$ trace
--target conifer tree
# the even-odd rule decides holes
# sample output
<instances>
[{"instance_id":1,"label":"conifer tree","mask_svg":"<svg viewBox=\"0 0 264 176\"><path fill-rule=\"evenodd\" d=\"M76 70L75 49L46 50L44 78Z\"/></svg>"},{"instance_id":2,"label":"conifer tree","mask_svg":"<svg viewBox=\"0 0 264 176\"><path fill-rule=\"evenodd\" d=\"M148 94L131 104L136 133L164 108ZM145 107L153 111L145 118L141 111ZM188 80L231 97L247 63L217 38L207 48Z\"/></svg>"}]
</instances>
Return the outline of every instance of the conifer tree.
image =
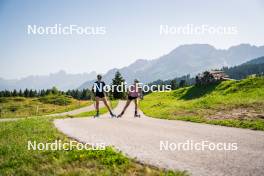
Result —
<instances>
[{"instance_id":1,"label":"conifer tree","mask_svg":"<svg viewBox=\"0 0 264 176\"><path fill-rule=\"evenodd\" d=\"M115 74L115 76L113 80L112 78L112 83L113 91L111 91L112 96L111 94L111 96L115 99L124 99L126 95L126 92L124 91L118 91L117 87L118 85L122 85L123 82L123 86L125 82L125 81L122 76L120 72L118 70ZM123 90L125 90L124 86L123 88Z\"/></svg>"}]
</instances>

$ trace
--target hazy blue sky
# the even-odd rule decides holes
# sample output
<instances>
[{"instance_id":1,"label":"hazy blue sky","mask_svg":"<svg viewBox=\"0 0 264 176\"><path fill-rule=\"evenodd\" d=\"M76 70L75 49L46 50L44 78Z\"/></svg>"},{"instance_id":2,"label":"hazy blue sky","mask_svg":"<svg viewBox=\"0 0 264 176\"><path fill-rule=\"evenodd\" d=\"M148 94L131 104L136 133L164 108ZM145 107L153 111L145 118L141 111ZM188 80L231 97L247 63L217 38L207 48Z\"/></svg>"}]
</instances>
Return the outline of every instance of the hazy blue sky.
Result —
<instances>
[{"instance_id":1,"label":"hazy blue sky","mask_svg":"<svg viewBox=\"0 0 264 176\"><path fill-rule=\"evenodd\" d=\"M41 75L56 72L62 69L70 73L78 73L94 71L99 72L105 72L109 69L115 67L119 68L127 65L140 58L145 59L154 59L166 54L173 49L182 44L199 43L207 43L213 45L217 48L225 48L242 43L250 43L258 46L264 44L264 3L260 0L221 0L217 1L205 0L184 0L135 0L131 1L117 0L85 0L81 1L75 0L62 1L56 0L34 1L36 0L0 0L0 77L5 78L19 78L33 74ZM61 35L49 36L51 35L27 35L27 25L35 25L53 26L54 24L88 26L106 26L106 35L100 36L81 36L75 35L71 36ZM164 36L159 34L161 24L175 26L183 26L187 24L202 25L202 24L226 26L237 26L238 31L238 35L225 36L221 35L174 35Z\"/></svg>"}]
</instances>

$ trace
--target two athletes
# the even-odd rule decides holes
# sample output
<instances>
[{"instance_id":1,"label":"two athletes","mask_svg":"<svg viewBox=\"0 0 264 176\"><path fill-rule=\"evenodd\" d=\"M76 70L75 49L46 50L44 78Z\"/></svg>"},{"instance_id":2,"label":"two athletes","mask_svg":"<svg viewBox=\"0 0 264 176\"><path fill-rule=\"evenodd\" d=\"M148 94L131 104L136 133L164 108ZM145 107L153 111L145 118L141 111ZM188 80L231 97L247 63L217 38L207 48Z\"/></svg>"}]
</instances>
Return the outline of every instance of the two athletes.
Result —
<instances>
[{"instance_id":1,"label":"two athletes","mask_svg":"<svg viewBox=\"0 0 264 176\"><path fill-rule=\"evenodd\" d=\"M95 117L99 117L99 101L102 100L110 113L111 117L115 117L115 113L114 115L108 103L104 90L104 86L106 85L104 81L102 81L102 77L101 75L97 75L97 80L94 84L92 89L95 94L96 108L96 113ZM125 112L127 108L134 99L135 107L135 112L134 117L140 117L140 115L138 113L138 99L141 95L141 91L139 87L138 86L139 81L138 80L134 80L134 84L132 85L131 86L128 94L128 98L125 106L122 111L117 117L122 117L122 116Z\"/></svg>"}]
</instances>

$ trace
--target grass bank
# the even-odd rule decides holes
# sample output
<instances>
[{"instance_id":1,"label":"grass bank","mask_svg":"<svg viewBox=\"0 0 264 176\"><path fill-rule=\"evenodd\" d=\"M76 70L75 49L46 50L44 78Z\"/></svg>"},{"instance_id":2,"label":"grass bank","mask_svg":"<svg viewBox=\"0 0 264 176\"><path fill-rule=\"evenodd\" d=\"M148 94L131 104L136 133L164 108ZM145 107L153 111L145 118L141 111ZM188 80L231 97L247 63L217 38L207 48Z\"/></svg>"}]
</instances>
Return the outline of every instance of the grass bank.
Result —
<instances>
[{"instance_id":1,"label":"grass bank","mask_svg":"<svg viewBox=\"0 0 264 176\"><path fill-rule=\"evenodd\" d=\"M33 116L39 116L48 114L57 113L68 111L90 105L93 103L90 101L79 101L64 95L49 95L44 97L38 98L13 97L1 97L0 100L0 118L21 118Z\"/></svg>"},{"instance_id":2,"label":"grass bank","mask_svg":"<svg viewBox=\"0 0 264 176\"><path fill-rule=\"evenodd\" d=\"M182 120L201 123L206 123L233 127L246 128L257 130L264 130L264 77L257 77L253 78L249 78L238 81L226 81L206 86L194 86L182 88L169 92L157 92L146 95L143 101L141 101L140 106L145 114L153 117L176 120Z\"/></svg>"},{"instance_id":3,"label":"grass bank","mask_svg":"<svg viewBox=\"0 0 264 176\"><path fill-rule=\"evenodd\" d=\"M121 153L109 147L104 150L79 150L75 149L66 151L67 150L28 150L28 141L39 143L50 143L60 139L64 143L69 143L70 140L66 136L62 134L54 127L52 121L55 119L51 117L36 117L29 119L21 120L13 122L0 122L0 175L177 175L179 176L187 174L184 172L179 172L167 171L141 164L132 159L128 158Z\"/></svg>"}]
</instances>

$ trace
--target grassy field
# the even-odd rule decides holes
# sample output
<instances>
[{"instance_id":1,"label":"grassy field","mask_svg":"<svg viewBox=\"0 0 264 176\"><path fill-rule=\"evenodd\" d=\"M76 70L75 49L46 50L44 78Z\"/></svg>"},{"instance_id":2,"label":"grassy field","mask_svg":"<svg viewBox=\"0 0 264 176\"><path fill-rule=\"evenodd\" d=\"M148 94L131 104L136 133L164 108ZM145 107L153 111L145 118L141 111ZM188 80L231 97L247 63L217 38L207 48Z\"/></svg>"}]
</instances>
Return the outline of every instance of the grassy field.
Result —
<instances>
[{"instance_id":1,"label":"grassy field","mask_svg":"<svg viewBox=\"0 0 264 176\"><path fill-rule=\"evenodd\" d=\"M134 159L130 159L120 153L109 147L104 150L79 150L75 149L66 151L64 150L58 150L54 151L50 150L27 150L28 141L42 143L54 142L56 140L60 140L64 143L69 143L70 139L59 132L57 130L53 125L52 121L55 118L49 117L33 117L35 118L26 119L13 122L0 122L0 175L96 175L94 176L101 175L179 175L177 176L188 175L184 172L176 171L167 171L138 163Z\"/></svg>"},{"instance_id":2,"label":"grassy field","mask_svg":"<svg viewBox=\"0 0 264 176\"><path fill-rule=\"evenodd\" d=\"M255 78L249 78L239 81L226 81L208 86L194 86L182 88L169 92L157 92L147 95L140 104L141 108L145 114L154 117L159 118L190 121L194 122L221 125L234 127L247 128L257 130L264 130L264 77L257 77Z\"/></svg>"},{"instance_id":3,"label":"grassy field","mask_svg":"<svg viewBox=\"0 0 264 176\"><path fill-rule=\"evenodd\" d=\"M93 116L97 113L96 112L94 109L93 111L85 112L75 115L73 116L76 117L84 117ZM111 108L113 109L118 105L118 101L116 100L112 100L111 103ZM100 115L108 112L107 108L105 107L101 108L100 107L99 113Z\"/></svg>"},{"instance_id":4,"label":"grassy field","mask_svg":"<svg viewBox=\"0 0 264 176\"><path fill-rule=\"evenodd\" d=\"M62 95L50 95L43 97L39 98L35 98L13 97L1 97L0 100L0 118L20 118L33 116L37 116L68 111L82 107L87 106L92 104L92 102L90 101L79 101L69 97Z\"/></svg>"}]
</instances>

